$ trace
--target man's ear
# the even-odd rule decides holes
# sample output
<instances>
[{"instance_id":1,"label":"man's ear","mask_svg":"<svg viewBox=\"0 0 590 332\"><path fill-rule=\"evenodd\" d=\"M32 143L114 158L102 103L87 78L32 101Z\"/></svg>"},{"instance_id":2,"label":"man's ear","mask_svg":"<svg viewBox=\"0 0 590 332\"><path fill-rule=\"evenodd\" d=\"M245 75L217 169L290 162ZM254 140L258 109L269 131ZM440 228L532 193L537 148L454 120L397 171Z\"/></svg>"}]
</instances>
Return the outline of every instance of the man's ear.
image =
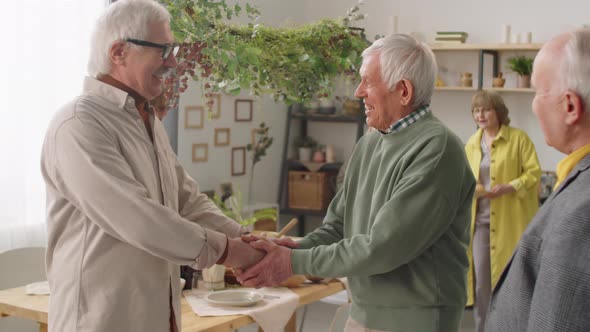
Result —
<instances>
[{"instance_id":1,"label":"man's ear","mask_svg":"<svg viewBox=\"0 0 590 332\"><path fill-rule=\"evenodd\" d=\"M400 103L404 106L408 106L410 105L413 98L414 93L414 89L413 85L410 81L406 79L402 79L400 82L401 94L401 98Z\"/></svg>"},{"instance_id":2,"label":"man's ear","mask_svg":"<svg viewBox=\"0 0 590 332\"><path fill-rule=\"evenodd\" d=\"M127 52L126 42L122 41L116 41L111 47L109 51L109 56L112 63L119 65L124 65Z\"/></svg>"},{"instance_id":3,"label":"man's ear","mask_svg":"<svg viewBox=\"0 0 590 332\"><path fill-rule=\"evenodd\" d=\"M574 92L568 89L564 94L563 106L566 112L565 119L567 125L571 125L575 124L582 118L583 114L583 103L580 97Z\"/></svg>"}]
</instances>

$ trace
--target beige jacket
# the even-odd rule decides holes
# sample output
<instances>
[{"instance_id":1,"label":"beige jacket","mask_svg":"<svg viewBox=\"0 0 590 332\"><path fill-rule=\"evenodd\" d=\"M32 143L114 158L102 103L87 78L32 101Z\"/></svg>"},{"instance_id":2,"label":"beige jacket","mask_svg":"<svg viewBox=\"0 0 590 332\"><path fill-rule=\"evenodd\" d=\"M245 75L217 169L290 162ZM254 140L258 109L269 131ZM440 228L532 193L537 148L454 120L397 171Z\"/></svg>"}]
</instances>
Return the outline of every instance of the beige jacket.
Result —
<instances>
[{"instance_id":1,"label":"beige jacket","mask_svg":"<svg viewBox=\"0 0 590 332\"><path fill-rule=\"evenodd\" d=\"M55 116L47 131L42 153L42 170L47 189L47 225L48 229L47 272L51 290L49 313L49 330L56 332L102 331L106 332L169 331L170 290L177 326L181 326L180 317L179 265L190 265L198 269L210 266L220 258L226 246L226 234L232 238L246 231L224 215L199 190L197 184L184 170L171 149L162 123L150 114L154 139L152 143L131 97L126 92L92 78L86 78L83 94L67 105Z\"/></svg>"}]
</instances>

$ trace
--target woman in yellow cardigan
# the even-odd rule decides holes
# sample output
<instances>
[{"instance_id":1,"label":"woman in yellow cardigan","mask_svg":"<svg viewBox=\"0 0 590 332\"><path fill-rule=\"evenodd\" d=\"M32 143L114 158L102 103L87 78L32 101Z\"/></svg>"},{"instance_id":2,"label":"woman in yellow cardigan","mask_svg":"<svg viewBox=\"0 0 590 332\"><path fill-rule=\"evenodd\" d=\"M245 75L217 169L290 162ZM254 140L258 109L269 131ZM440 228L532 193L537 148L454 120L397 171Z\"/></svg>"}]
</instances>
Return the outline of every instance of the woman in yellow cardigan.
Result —
<instances>
[{"instance_id":1,"label":"woman in yellow cardigan","mask_svg":"<svg viewBox=\"0 0 590 332\"><path fill-rule=\"evenodd\" d=\"M470 268L468 278L468 305L473 305L476 331L483 331L491 293L527 225L535 214L538 208L537 186L541 173L540 167L534 145L525 132L509 126L508 110L501 96L493 91L479 91L472 99L472 116L479 129L468 141L465 148L467 157L477 182L476 191L472 206L471 243L469 250Z\"/></svg>"}]
</instances>

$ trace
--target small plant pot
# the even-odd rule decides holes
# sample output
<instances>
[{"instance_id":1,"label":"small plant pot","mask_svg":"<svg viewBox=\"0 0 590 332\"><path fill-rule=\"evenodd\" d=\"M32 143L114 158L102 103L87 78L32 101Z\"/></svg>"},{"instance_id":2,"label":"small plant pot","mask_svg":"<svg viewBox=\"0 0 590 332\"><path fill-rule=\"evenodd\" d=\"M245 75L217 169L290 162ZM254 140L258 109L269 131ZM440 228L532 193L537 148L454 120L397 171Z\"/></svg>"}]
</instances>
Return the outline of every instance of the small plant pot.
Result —
<instances>
[{"instance_id":1,"label":"small plant pot","mask_svg":"<svg viewBox=\"0 0 590 332\"><path fill-rule=\"evenodd\" d=\"M312 149L310 148L305 147L301 147L298 149L299 155L299 160L304 161L310 161L312 156Z\"/></svg>"},{"instance_id":2,"label":"small plant pot","mask_svg":"<svg viewBox=\"0 0 590 332\"><path fill-rule=\"evenodd\" d=\"M518 75L517 78L517 87L520 88L530 88L531 86L531 80L530 75Z\"/></svg>"}]
</instances>

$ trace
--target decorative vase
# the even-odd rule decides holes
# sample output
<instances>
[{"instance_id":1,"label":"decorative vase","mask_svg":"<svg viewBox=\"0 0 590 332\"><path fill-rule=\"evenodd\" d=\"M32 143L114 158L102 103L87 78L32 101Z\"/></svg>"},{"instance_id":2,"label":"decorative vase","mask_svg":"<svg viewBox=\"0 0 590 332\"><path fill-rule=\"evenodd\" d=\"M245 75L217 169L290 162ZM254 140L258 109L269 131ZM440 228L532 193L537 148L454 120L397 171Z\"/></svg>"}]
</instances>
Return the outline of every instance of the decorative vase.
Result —
<instances>
[{"instance_id":1,"label":"decorative vase","mask_svg":"<svg viewBox=\"0 0 590 332\"><path fill-rule=\"evenodd\" d=\"M304 161L309 161L311 160L312 150L311 148L305 147L300 147L298 153L299 151L299 160Z\"/></svg>"},{"instance_id":2,"label":"decorative vase","mask_svg":"<svg viewBox=\"0 0 590 332\"><path fill-rule=\"evenodd\" d=\"M335 162L335 157L334 146L330 144L329 143L326 147L326 162L331 163Z\"/></svg>"},{"instance_id":3,"label":"decorative vase","mask_svg":"<svg viewBox=\"0 0 590 332\"><path fill-rule=\"evenodd\" d=\"M505 78L503 78L503 74L504 73L500 72L498 73L498 77L493 78L492 86L497 88L501 88L504 87L505 82Z\"/></svg>"},{"instance_id":4,"label":"decorative vase","mask_svg":"<svg viewBox=\"0 0 590 332\"><path fill-rule=\"evenodd\" d=\"M317 150L313 155L313 161L321 163L325 161L325 155L323 151L319 150Z\"/></svg>"},{"instance_id":5,"label":"decorative vase","mask_svg":"<svg viewBox=\"0 0 590 332\"><path fill-rule=\"evenodd\" d=\"M472 87L473 83L472 77L472 73L468 72L466 72L462 74L460 79L461 85L461 87Z\"/></svg>"},{"instance_id":6,"label":"decorative vase","mask_svg":"<svg viewBox=\"0 0 590 332\"><path fill-rule=\"evenodd\" d=\"M520 88L531 88L530 75L518 75L517 78L517 87Z\"/></svg>"}]
</instances>

